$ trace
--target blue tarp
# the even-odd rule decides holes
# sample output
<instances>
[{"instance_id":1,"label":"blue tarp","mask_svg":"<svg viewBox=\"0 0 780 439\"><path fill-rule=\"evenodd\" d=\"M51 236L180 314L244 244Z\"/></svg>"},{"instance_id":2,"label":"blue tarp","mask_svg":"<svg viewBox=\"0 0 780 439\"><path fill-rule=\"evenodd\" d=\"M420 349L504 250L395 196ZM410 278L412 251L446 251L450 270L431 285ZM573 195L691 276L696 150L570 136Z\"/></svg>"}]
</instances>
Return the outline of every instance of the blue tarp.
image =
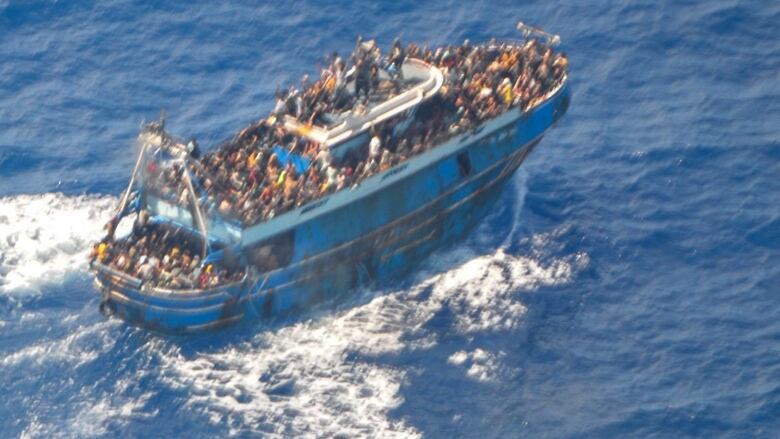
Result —
<instances>
[{"instance_id":1,"label":"blue tarp","mask_svg":"<svg viewBox=\"0 0 780 439\"><path fill-rule=\"evenodd\" d=\"M297 154L290 152L278 145L273 145L273 151L277 156L281 165L286 167L288 163L292 163L298 173L301 174L305 173L308 169L311 161Z\"/></svg>"}]
</instances>

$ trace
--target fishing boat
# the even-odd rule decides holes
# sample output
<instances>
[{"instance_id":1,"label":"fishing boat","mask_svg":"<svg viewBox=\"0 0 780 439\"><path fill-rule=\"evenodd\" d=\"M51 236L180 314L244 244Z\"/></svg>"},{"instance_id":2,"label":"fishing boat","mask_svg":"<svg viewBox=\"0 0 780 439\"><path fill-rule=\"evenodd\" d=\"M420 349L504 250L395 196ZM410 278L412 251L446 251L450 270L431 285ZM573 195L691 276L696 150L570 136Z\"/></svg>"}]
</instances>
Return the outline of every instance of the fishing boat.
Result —
<instances>
[{"instance_id":1,"label":"fishing boat","mask_svg":"<svg viewBox=\"0 0 780 439\"><path fill-rule=\"evenodd\" d=\"M434 116L443 117L440 108L453 101L453 82L474 87L448 59L479 51L481 67L469 66L470 71L490 70L510 55L533 46L535 55L554 49L560 38L519 22L523 37L515 41L492 41L432 55L397 59L393 63L377 61L373 73L374 89L361 98L360 64L344 70L342 103L309 119L302 116L290 94L282 110L252 125L225 144L222 149L243 147L252 155L212 153L210 160L199 156L196 146L166 133L163 121L144 125L138 137L139 154L106 238L97 245L90 265L101 300L101 309L137 326L170 333L189 333L213 329L247 319L267 319L299 312L369 284L395 277L415 268L430 252L458 241L490 210L502 187L567 110L570 98L567 68L545 81L529 99L520 99L520 78L505 104L496 104L498 88L480 90L495 109L469 117L459 108L445 112L447 128L417 136L417 148L387 154L395 159L369 166L376 132L384 133L382 148L389 148ZM323 176L324 182L289 202L283 177L249 175L257 190L254 196L244 195L238 188L249 186L237 172L234 183L211 175L215 172L231 173L228 165L245 161L269 153L285 172L308 176L307 185ZM260 141L275 136L315 150L317 154ZM173 242L156 254L137 254L167 239ZM263 203L256 200L261 187L276 197ZM360 42L356 50L371 54L373 42ZM175 281L182 272L198 277L193 280ZM347 179L336 187L331 172ZM532 58L522 62L530 66L546 63ZM186 261L170 263L186 252ZM473 122L458 125L457 118ZM224 160L217 167L214 156Z\"/></svg>"}]
</instances>

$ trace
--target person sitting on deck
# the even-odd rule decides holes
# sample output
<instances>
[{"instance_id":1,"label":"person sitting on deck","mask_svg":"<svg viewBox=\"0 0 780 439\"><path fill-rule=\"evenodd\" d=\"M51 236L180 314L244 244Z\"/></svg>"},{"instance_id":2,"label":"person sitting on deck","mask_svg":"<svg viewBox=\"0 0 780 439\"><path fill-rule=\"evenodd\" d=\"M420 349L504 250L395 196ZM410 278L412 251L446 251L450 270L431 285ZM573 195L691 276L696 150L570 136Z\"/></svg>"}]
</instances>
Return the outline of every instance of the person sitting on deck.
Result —
<instances>
[{"instance_id":1,"label":"person sitting on deck","mask_svg":"<svg viewBox=\"0 0 780 439\"><path fill-rule=\"evenodd\" d=\"M268 176L269 181L274 182L279 178L280 169L280 165L278 157L274 152L270 157L268 163L266 171L266 175Z\"/></svg>"},{"instance_id":2,"label":"person sitting on deck","mask_svg":"<svg viewBox=\"0 0 780 439\"><path fill-rule=\"evenodd\" d=\"M381 158L379 164L379 171L381 172L386 170L390 168L392 164L392 154L389 149L384 149L382 153Z\"/></svg>"},{"instance_id":3,"label":"person sitting on deck","mask_svg":"<svg viewBox=\"0 0 780 439\"><path fill-rule=\"evenodd\" d=\"M100 263L104 263L109 255L110 247L110 242L107 240L103 240L93 247L90 256L90 260L92 261L96 260Z\"/></svg>"},{"instance_id":4,"label":"person sitting on deck","mask_svg":"<svg viewBox=\"0 0 780 439\"><path fill-rule=\"evenodd\" d=\"M503 79L498 91L503 101L503 105L510 106L514 99L512 89L512 85L510 80L508 77Z\"/></svg>"},{"instance_id":5,"label":"person sitting on deck","mask_svg":"<svg viewBox=\"0 0 780 439\"><path fill-rule=\"evenodd\" d=\"M209 264L201 271L198 280L198 284L199 288L205 288L211 284L211 276L213 269L213 265Z\"/></svg>"}]
</instances>

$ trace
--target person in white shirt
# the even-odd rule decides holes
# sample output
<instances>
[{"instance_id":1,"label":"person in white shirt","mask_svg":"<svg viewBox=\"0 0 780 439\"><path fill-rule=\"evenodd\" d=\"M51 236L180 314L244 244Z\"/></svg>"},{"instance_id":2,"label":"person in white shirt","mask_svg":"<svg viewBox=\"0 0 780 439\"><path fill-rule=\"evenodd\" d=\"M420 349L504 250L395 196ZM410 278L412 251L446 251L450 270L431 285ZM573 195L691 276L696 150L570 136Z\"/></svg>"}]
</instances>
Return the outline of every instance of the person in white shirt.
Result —
<instances>
[{"instance_id":1,"label":"person in white shirt","mask_svg":"<svg viewBox=\"0 0 780 439\"><path fill-rule=\"evenodd\" d=\"M381 141L377 133L374 132L369 144L369 154L371 158L378 159L380 155L381 149Z\"/></svg>"}]
</instances>

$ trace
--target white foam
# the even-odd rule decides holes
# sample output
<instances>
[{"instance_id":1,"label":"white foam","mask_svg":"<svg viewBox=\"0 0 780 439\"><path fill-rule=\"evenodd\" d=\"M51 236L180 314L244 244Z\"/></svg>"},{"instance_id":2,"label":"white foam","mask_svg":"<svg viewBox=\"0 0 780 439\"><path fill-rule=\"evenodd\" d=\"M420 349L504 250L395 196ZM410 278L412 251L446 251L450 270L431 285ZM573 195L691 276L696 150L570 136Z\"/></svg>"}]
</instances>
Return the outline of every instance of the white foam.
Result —
<instances>
[{"instance_id":1,"label":"white foam","mask_svg":"<svg viewBox=\"0 0 780 439\"><path fill-rule=\"evenodd\" d=\"M402 419L391 419L390 412L404 402L401 393L407 372L381 360L404 351L432 349L438 342L438 333L427 325L445 307L454 318L454 330L464 335L513 329L521 323L526 311L519 294L542 286L569 282L587 262L586 254L542 259L537 253L556 244L557 233L530 238L532 254L512 254L504 248L515 238L514 226L501 247L488 255L477 252L493 239L481 229L470 243L433 255L416 275L413 287L401 291L365 292L366 303L345 310L324 312L322 317L259 333L248 342L210 352L188 354L164 339L152 338L141 346L147 355L159 357L160 367L153 372L164 384L187 395L186 406L215 424L228 426L231 434L254 433L265 436L347 436L418 437L421 433ZM99 236L116 200L108 197L68 197L57 194L0 198L0 237L14 237L0 242L0 292L35 290L43 279L55 280L72 271L85 268L87 245ZM27 347L0 359L0 367L30 367L32 371L52 361L64 362L72 368L106 354L113 344L103 323L80 329L71 335ZM24 436L46 436L58 423L74 436L105 434L109 419L133 418L146 410L143 401L124 401L118 386L119 398L106 394L84 395L85 405L77 405L75 419L53 421L32 417ZM492 383L511 376L515 372L503 363L504 352L493 353L479 349L453 353L448 360L476 382ZM519 206L514 206L515 224L519 215Z\"/></svg>"},{"instance_id":2,"label":"white foam","mask_svg":"<svg viewBox=\"0 0 780 439\"><path fill-rule=\"evenodd\" d=\"M148 392L138 396L132 395L143 375L152 372L143 370L133 376L113 380L116 371L109 372L107 376L98 378L99 385L79 385L79 377L72 377L61 382L64 392L73 392L68 396L70 409L63 412L53 406L43 405L33 410L29 410L27 424L20 437L27 438L72 437L93 437L108 434L109 423L119 423L141 418L147 420L156 417L157 410L147 410L147 401L154 393ZM72 374L82 373L80 367L99 360L115 348L117 332L110 328L121 326L121 322L104 320L90 325L76 325L77 319L72 315L64 317L63 322L74 327L56 329L67 333L63 337L42 341L3 356L0 360L0 373L14 369L23 369L29 377L50 375L52 368L62 369ZM71 416L64 420L61 416Z\"/></svg>"},{"instance_id":3,"label":"white foam","mask_svg":"<svg viewBox=\"0 0 780 439\"><path fill-rule=\"evenodd\" d=\"M116 393L122 394L125 380L120 380L114 387L111 392L105 392L97 402L87 402L79 404L77 414L68 420L64 430L65 436L76 437L96 437L108 434L107 425L109 421L126 421L132 419L151 419L157 414L157 409L149 412L144 411L148 401L154 395L150 391L131 398L121 398L122 402L117 402ZM54 433L63 433L63 429L55 426L50 426Z\"/></svg>"},{"instance_id":4,"label":"white foam","mask_svg":"<svg viewBox=\"0 0 780 439\"><path fill-rule=\"evenodd\" d=\"M518 325L526 311L517 292L570 281L577 269L573 263L575 256L558 259L545 265L530 257L512 255L501 249L492 254L478 256L466 245L435 255L417 276L417 283L408 290L381 292L366 304L280 329L258 334L251 342L212 353L189 357L176 350L160 354L165 383L176 389L187 389L191 396L186 404L216 424L228 424L234 434L251 432L273 436L291 435L408 437L421 434L402 420L388 419L389 412L404 402L399 392L406 378L405 371L372 359L405 351L430 348L437 343L437 334L425 328L443 307L448 307L455 317L456 330L464 334L508 330ZM514 375L516 371L503 365L504 352L492 353L478 349L454 354L449 361L463 366L468 377L479 382L496 382Z\"/></svg>"},{"instance_id":5,"label":"white foam","mask_svg":"<svg viewBox=\"0 0 780 439\"><path fill-rule=\"evenodd\" d=\"M0 198L0 293L40 292L38 287L45 283L61 282L66 274L85 269L89 245L102 235L102 227L110 217L116 204L116 198L105 196L67 196L57 193L35 195L23 195Z\"/></svg>"},{"instance_id":6,"label":"white foam","mask_svg":"<svg viewBox=\"0 0 780 439\"><path fill-rule=\"evenodd\" d=\"M77 326L71 330L66 331L67 335L63 337L48 340L30 345L16 351L8 353L0 359L0 372L4 368L23 367L30 372L40 369L45 369L53 363L63 367L67 366L74 368L93 360L110 349L113 343L106 328L119 323L115 321L103 321L87 326ZM67 316L65 320L70 320Z\"/></svg>"},{"instance_id":7,"label":"white foam","mask_svg":"<svg viewBox=\"0 0 780 439\"><path fill-rule=\"evenodd\" d=\"M469 358L469 354L465 351L459 351L452 354L448 359L448 363L459 366L464 364Z\"/></svg>"},{"instance_id":8,"label":"white foam","mask_svg":"<svg viewBox=\"0 0 780 439\"><path fill-rule=\"evenodd\" d=\"M70 419L60 420L49 422L42 420L40 416L32 414L30 422L21 434L21 438L78 437L95 437L107 435L109 422L117 423L140 418L144 423L152 422L159 410L145 410L149 399L154 395L151 391L131 398L122 396L127 380L119 380L109 389L103 391L97 396L89 394L94 390L90 388L83 388L79 393L78 402L75 402L71 412L75 413Z\"/></svg>"},{"instance_id":9,"label":"white foam","mask_svg":"<svg viewBox=\"0 0 780 439\"><path fill-rule=\"evenodd\" d=\"M404 376L401 371L367 362L347 359L351 353L370 355L395 351L404 345L398 338L404 331L391 327L393 322L381 317L386 311L388 298L378 297L367 305L316 321L303 322L274 332L259 334L253 342L215 353L187 358L178 351L167 353L162 356L163 379L174 388L188 388L191 395L188 403L217 425L227 423L234 433L252 431L273 436L289 435L406 437L418 435L416 431L401 421L389 420L387 413L403 401L398 394Z\"/></svg>"},{"instance_id":10,"label":"white foam","mask_svg":"<svg viewBox=\"0 0 780 439\"><path fill-rule=\"evenodd\" d=\"M466 376L476 381L483 382L499 382L504 379L509 379L518 373L515 369L509 368L503 364L504 352L500 351L496 354L478 348L471 352L461 351L453 353L448 359L448 363L458 366L463 366L466 370Z\"/></svg>"},{"instance_id":11,"label":"white foam","mask_svg":"<svg viewBox=\"0 0 780 439\"><path fill-rule=\"evenodd\" d=\"M573 273L570 258L559 259L545 266L533 258L512 255L499 248L494 254L479 256L467 260L457 267L430 280L433 286L433 301L438 304L446 304L454 313L461 333L508 330L515 328L525 313L526 308L517 296L518 291L527 291L543 286L569 282ZM466 255L454 254L447 257L462 259Z\"/></svg>"}]
</instances>

